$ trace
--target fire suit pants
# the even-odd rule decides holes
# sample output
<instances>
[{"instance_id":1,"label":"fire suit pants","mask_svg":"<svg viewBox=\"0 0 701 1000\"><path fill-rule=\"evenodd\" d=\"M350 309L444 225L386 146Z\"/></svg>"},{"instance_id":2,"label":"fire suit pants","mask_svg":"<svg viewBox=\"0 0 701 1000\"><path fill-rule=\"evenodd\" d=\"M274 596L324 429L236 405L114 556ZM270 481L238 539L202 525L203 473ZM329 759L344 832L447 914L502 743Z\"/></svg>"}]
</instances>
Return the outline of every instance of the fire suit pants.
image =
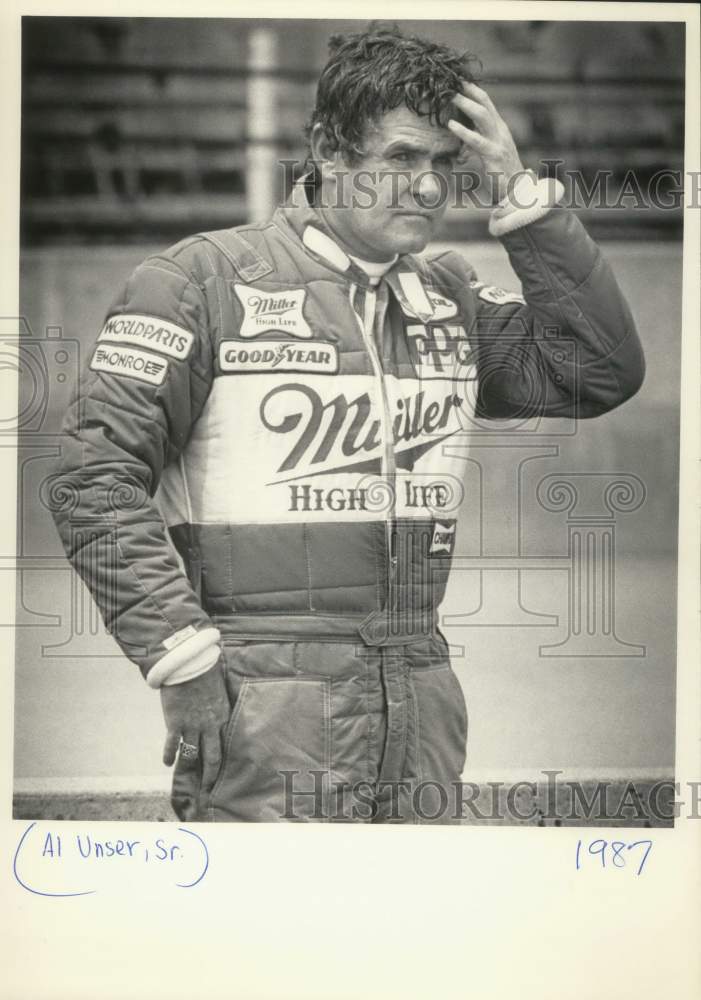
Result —
<instances>
[{"instance_id":1,"label":"fire suit pants","mask_svg":"<svg viewBox=\"0 0 701 1000\"><path fill-rule=\"evenodd\" d=\"M224 640L223 663L231 710L223 741L223 760L212 792L202 792L199 761L177 760L171 804L182 821L279 821L455 823L460 817L460 776L465 763L467 716L462 688L450 664L446 642L440 634L391 646L368 647L360 642Z\"/></svg>"}]
</instances>

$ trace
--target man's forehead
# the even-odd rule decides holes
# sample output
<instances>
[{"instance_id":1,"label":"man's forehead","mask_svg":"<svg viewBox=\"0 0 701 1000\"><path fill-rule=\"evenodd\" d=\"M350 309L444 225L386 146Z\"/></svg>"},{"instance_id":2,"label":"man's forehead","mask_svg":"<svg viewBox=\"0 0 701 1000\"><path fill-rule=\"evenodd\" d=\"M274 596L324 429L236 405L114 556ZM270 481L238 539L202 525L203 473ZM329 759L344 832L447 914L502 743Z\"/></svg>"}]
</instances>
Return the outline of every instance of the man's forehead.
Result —
<instances>
[{"instance_id":1,"label":"man's forehead","mask_svg":"<svg viewBox=\"0 0 701 1000\"><path fill-rule=\"evenodd\" d=\"M455 153L459 150L461 143L448 128L430 121L428 117L419 115L402 105L385 113L382 117L369 124L366 131L367 144L377 151L392 144L405 142L412 147L428 148L432 151Z\"/></svg>"}]
</instances>

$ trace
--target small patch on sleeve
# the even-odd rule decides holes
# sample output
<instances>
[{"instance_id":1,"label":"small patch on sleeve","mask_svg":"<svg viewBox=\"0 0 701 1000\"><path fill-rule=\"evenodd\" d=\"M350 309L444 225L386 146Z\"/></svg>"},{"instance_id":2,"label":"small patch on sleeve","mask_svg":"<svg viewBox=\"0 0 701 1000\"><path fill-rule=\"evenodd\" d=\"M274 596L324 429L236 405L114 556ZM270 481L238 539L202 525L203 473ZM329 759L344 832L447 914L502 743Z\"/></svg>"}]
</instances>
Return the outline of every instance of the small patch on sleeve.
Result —
<instances>
[{"instance_id":1,"label":"small patch on sleeve","mask_svg":"<svg viewBox=\"0 0 701 1000\"><path fill-rule=\"evenodd\" d=\"M495 305L516 304L525 304L525 299L518 293L508 291L499 287L486 285L478 281L474 281L470 283L471 289L476 292L477 296L484 301Z\"/></svg>"},{"instance_id":2,"label":"small patch on sleeve","mask_svg":"<svg viewBox=\"0 0 701 1000\"><path fill-rule=\"evenodd\" d=\"M169 362L161 356L144 351L106 344L96 346L90 364L90 369L94 371L129 377L157 386L163 384L168 370Z\"/></svg>"},{"instance_id":3,"label":"small patch on sleeve","mask_svg":"<svg viewBox=\"0 0 701 1000\"><path fill-rule=\"evenodd\" d=\"M117 314L108 318L98 338L101 341L105 340L122 343L130 343L166 354L177 359L185 359L189 355L195 337L192 332L171 322L151 316L136 314Z\"/></svg>"},{"instance_id":4,"label":"small patch on sleeve","mask_svg":"<svg viewBox=\"0 0 701 1000\"><path fill-rule=\"evenodd\" d=\"M176 632L169 637L163 640L162 645L169 651L175 648L193 636L197 634L197 630L192 626L190 625Z\"/></svg>"}]
</instances>

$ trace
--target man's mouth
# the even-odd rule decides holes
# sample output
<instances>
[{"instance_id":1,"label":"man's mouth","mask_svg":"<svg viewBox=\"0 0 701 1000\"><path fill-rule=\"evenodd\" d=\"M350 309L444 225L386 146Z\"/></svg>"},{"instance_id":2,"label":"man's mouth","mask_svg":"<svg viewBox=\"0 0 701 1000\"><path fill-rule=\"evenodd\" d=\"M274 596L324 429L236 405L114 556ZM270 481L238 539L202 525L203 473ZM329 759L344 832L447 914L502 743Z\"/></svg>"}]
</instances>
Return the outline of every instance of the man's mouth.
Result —
<instances>
[{"instance_id":1,"label":"man's mouth","mask_svg":"<svg viewBox=\"0 0 701 1000\"><path fill-rule=\"evenodd\" d=\"M428 211L416 209L402 209L396 210L396 214L400 216L414 218L419 218L425 221L431 221L432 213Z\"/></svg>"}]
</instances>

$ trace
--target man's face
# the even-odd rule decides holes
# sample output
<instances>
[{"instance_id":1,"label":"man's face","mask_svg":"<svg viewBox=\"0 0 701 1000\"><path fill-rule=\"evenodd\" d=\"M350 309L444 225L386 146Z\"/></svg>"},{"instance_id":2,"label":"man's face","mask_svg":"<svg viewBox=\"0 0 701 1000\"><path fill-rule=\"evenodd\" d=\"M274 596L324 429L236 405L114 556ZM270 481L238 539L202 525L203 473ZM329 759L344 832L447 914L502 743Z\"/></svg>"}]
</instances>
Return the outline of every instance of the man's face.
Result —
<instances>
[{"instance_id":1,"label":"man's face","mask_svg":"<svg viewBox=\"0 0 701 1000\"><path fill-rule=\"evenodd\" d=\"M333 178L322 187L324 218L350 253L363 259L377 261L388 260L396 253L420 252L434 236L447 206L452 172L461 144L451 131L401 106L385 114L379 121L368 126L363 147L365 155L361 162L351 167L337 154Z\"/></svg>"}]
</instances>

